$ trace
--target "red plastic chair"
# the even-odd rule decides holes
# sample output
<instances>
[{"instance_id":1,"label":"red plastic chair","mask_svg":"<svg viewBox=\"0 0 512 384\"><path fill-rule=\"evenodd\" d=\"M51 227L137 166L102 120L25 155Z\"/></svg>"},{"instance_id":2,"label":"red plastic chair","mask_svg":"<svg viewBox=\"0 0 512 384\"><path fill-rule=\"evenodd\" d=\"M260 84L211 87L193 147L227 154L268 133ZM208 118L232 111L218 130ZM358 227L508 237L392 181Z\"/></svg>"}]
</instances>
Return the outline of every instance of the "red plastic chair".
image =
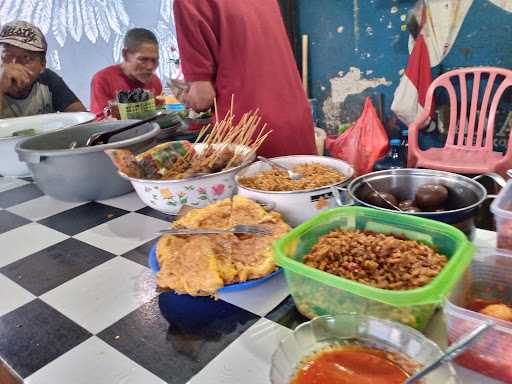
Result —
<instances>
[{"instance_id":1,"label":"red plastic chair","mask_svg":"<svg viewBox=\"0 0 512 384\"><path fill-rule=\"evenodd\" d=\"M409 128L408 166L433 169L465 174L477 174L494 172L505 175L507 169L512 168L512 142L509 138L506 154L493 151L495 117L498 105L506 89L512 85L512 71L506 69L489 67L459 69L448 72L435 79L427 91L425 109L423 113ZM448 94L450 103L450 122L446 142L444 148L432 148L424 151L419 148L418 141L418 130L430 119L434 92L439 87L445 88ZM473 84L470 101L468 97L468 80L472 80ZM452 82L457 77L460 89L457 93ZM481 86L485 84L488 81L482 96ZM469 118L467 114L469 106ZM460 112L458 107L459 100Z\"/></svg>"}]
</instances>

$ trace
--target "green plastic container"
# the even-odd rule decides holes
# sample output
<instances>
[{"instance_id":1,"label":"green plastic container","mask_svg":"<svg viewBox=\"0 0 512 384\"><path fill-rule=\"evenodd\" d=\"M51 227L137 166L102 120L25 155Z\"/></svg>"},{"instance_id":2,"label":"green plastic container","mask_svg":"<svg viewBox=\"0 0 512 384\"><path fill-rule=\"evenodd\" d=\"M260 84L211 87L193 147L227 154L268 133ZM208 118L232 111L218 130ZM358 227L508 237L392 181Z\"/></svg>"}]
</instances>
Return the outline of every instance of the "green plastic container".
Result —
<instances>
[{"instance_id":1,"label":"green plastic container","mask_svg":"<svg viewBox=\"0 0 512 384\"><path fill-rule=\"evenodd\" d=\"M283 268L291 294L299 311L308 318L345 313L353 313L373 316L400 322L420 330L424 329L436 308L448 294L470 264L475 249L460 230L447 224L409 215L403 215L361 207L342 207L325 212L299 226L275 243L274 248L274 257L277 264ZM449 260L446 266L430 284L417 289L398 291L386 290L369 286L312 268L302 263L303 259L320 237L337 228L366 230L380 233L401 235L426 244L435 246L440 253L446 255Z\"/></svg>"}]
</instances>

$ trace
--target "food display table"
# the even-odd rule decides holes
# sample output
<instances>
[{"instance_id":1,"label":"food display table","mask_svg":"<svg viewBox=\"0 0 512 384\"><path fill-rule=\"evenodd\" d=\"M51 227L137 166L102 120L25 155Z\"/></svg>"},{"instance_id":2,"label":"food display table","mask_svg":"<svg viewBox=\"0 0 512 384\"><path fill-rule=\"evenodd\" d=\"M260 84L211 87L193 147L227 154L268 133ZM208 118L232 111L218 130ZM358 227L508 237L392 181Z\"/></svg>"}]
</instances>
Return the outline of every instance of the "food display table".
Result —
<instances>
[{"instance_id":1,"label":"food display table","mask_svg":"<svg viewBox=\"0 0 512 384\"><path fill-rule=\"evenodd\" d=\"M155 232L168 226L169 217L147 208L134 193L106 201L78 204L58 202L42 194L30 180L0 178L0 357L28 384L147 384L170 383L215 384L268 384L271 357L279 341L305 319L296 310L282 274L257 287L221 294L219 300L156 293L154 277L147 265L147 255L157 236ZM437 312L426 333L443 346L447 344L441 313ZM464 384L497 383L458 366ZM495 233L478 230L475 242L480 246L495 246Z\"/></svg>"}]
</instances>

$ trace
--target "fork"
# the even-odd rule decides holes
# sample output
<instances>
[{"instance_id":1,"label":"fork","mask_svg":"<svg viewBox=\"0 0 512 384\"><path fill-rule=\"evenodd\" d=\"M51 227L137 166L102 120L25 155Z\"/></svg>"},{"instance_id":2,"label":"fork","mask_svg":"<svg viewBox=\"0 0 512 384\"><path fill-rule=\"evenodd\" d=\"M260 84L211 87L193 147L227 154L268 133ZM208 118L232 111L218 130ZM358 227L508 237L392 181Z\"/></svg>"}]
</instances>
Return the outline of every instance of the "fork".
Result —
<instances>
[{"instance_id":1,"label":"fork","mask_svg":"<svg viewBox=\"0 0 512 384\"><path fill-rule=\"evenodd\" d=\"M270 235L273 233L271 231L265 228L260 226L244 225L236 225L228 229L204 228L173 228L161 230L157 233L161 234L182 235L195 235L218 234L232 233L235 234L245 234L266 235Z\"/></svg>"}]
</instances>

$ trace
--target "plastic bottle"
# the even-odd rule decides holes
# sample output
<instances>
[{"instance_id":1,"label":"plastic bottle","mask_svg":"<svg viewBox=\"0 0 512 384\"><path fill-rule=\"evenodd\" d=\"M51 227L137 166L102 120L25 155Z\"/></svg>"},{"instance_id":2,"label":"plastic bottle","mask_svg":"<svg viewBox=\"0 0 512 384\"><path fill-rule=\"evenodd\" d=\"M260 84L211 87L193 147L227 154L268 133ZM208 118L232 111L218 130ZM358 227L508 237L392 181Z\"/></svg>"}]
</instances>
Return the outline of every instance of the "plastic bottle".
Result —
<instances>
[{"instance_id":1,"label":"plastic bottle","mask_svg":"<svg viewBox=\"0 0 512 384\"><path fill-rule=\"evenodd\" d=\"M407 166L408 150L408 130L406 129L404 130L402 130L401 135L402 136L401 147L404 166Z\"/></svg>"},{"instance_id":2,"label":"plastic bottle","mask_svg":"<svg viewBox=\"0 0 512 384\"><path fill-rule=\"evenodd\" d=\"M381 159L375 163L374 167L374 171L379 171L391 169L404 168L405 163L404 163L401 144L401 139L391 139L389 143L390 143L390 148L387 154Z\"/></svg>"}]
</instances>

